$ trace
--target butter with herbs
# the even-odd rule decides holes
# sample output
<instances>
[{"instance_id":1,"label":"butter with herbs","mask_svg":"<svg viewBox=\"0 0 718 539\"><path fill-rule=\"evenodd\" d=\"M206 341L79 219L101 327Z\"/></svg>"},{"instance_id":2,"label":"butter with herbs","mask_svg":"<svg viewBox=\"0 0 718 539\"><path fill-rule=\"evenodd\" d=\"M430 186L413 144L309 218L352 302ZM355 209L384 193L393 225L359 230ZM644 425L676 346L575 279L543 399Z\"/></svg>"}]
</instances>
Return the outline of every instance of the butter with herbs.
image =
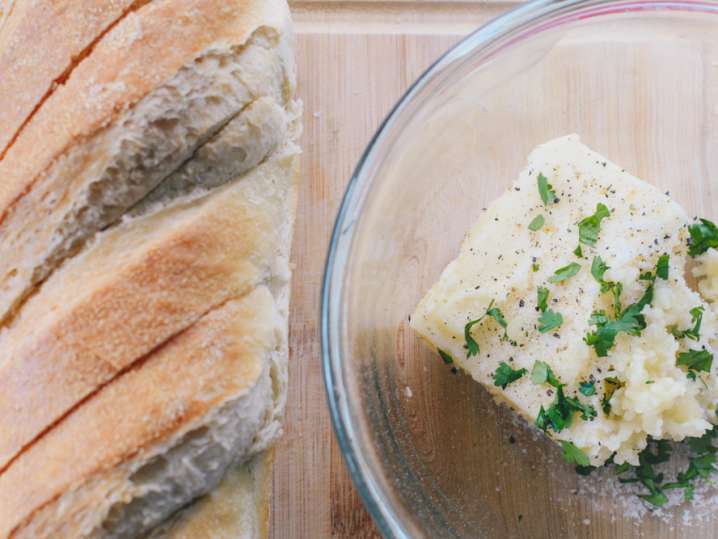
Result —
<instances>
[{"instance_id":1,"label":"butter with herbs","mask_svg":"<svg viewBox=\"0 0 718 539\"><path fill-rule=\"evenodd\" d=\"M582 465L601 465L613 456L614 462L636 464L649 438L677 440L701 436L717 422L718 382L713 358L718 336L715 302L718 298L718 252L710 246L695 256L698 291L689 288L685 278L692 224L684 210L671 198L583 145L575 134L540 145L529 156L528 165L513 186L485 211L467 235L459 254L417 306L410 325L448 361L452 361L532 424L536 424L563 446L566 455Z\"/></svg>"}]
</instances>

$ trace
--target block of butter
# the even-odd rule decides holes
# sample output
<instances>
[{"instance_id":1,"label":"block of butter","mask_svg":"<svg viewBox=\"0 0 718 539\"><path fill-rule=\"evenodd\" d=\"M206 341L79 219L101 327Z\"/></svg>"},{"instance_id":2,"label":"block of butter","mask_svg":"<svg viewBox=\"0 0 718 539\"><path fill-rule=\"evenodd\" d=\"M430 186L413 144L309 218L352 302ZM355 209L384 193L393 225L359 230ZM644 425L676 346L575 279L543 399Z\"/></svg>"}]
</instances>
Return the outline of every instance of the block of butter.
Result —
<instances>
[{"instance_id":1,"label":"block of butter","mask_svg":"<svg viewBox=\"0 0 718 539\"><path fill-rule=\"evenodd\" d=\"M612 457L614 462L638 465L638 454L646 447L648 438L677 440L703 435L717 421L718 381L712 359L718 336L718 324L713 302L718 298L718 250L691 248L691 223L685 211L671 198L583 145L575 134L547 142L534 150L518 180L482 214L469 232L456 259L449 264L412 314L412 327L433 346L446 362L453 362L527 420L579 455L578 464L599 466ZM699 285L695 291L685 282L686 264L692 259Z\"/></svg>"}]
</instances>

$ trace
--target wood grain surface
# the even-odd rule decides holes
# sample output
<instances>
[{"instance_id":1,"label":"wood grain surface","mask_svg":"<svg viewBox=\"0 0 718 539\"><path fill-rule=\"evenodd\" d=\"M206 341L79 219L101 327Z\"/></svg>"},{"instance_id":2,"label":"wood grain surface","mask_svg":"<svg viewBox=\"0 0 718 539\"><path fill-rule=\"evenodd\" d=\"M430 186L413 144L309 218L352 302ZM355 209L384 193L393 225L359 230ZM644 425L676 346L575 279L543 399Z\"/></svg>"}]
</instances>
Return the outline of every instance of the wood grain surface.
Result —
<instances>
[{"instance_id":1,"label":"wood grain surface","mask_svg":"<svg viewBox=\"0 0 718 539\"><path fill-rule=\"evenodd\" d=\"M354 166L382 119L405 90L439 55L477 26L512 7L511 2L498 2L407 0L390 2L371 0L350 2L305 0L291 3L298 36L299 93L304 102L303 171L293 253L294 273L290 327L290 385L284 436L279 444L275 466L272 517L272 535L275 539L370 538L379 536L350 480L331 427L322 378L318 321L321 281L330 234L341 198Z\"/></svg>"}]
</instances>

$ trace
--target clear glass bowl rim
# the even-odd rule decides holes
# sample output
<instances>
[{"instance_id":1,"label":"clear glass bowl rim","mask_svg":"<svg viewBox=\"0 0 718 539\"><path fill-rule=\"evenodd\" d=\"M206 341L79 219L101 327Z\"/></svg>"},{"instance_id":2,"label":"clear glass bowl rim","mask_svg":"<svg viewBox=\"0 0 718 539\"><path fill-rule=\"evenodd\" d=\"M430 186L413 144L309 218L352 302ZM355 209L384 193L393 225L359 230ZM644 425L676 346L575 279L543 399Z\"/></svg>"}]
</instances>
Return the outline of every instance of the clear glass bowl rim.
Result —
<instances>
[{"instance_id":1,"label":"clear glass bowl rim","mask_svg":"<svg viewBox=\"0 0 718 539\"><path fill-rule=\"evenodd\" d=\"M565 0L533 0L489 21L451 48L434 62L409 88L382 122L360 159L350 179L340 206L333 230L326 261L322 287L320 325L323 374L332 423L343 456L353 482L370 514L383 536L388 539L403 539L412 537L405 524L398 516L377 478L377 471L368 464L356 442L357 434L352 417L352 403L347 396L341 347L342 329L340 320L344 287L344 270L351 247L354 227L373 179L371 172L383 156L383 144L409 109L431 82L449 71L464 58L483 53L486 59L502 49L542 31L574 21L608 14L647 11L682 11L718 14L718 0Z\"/></svg>"}]
</instances>

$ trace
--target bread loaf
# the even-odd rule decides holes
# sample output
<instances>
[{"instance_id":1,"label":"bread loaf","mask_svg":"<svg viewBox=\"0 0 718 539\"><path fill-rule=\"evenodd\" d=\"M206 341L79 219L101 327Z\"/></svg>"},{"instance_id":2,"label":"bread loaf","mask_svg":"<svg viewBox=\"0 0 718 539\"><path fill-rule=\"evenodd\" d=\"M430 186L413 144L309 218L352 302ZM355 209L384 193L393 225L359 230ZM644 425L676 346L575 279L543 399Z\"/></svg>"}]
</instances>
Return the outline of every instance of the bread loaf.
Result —
<instances>
[{"instance_id":1,"label":"bread loaf","mask_svg":"<svg viewBox=\"0 0 718 539\"><path fill-rule=\"evenodd\" d=\"M258 99L269 98L286 111L290 106L294 84L294 68L286 31L287 14L280 1L157 0L123 18L99 43L88 57L75 68L65 84L53 92L21 132L0 165L0 233L9 252L0 262L0 320L7 319L38 284L96 233L114 222L192 157L197 149ZM248 154L260 154L253 147L263 136L246 140ZM264 136L283 136L275 132Z\"/></svg>"},{"instance_id":2,"label":"bread loaf","mask_svg":"<svg viewBox=\"0 0 718 539\"><path fill-rule=\"evenodd\" d=\"M0 507L0 535L21 538L56 537L135 537L171 515L174 511L215 486L237 454L248 457L265 448L275 434L273 378L286 376L275 367L272 356L285 350L283 322L270 290L263 285L239 300L233 300L206 315L198 323L172 339L132 369L110 383L21 455L0 478L0 492L11 493Z\"/></svg>"},{"instance_id":3,"label":"bread loaf","mask_svg":"<svg viewBox=\"0 0 718 539\"><path fill-rule=\"evenodd\" d=\"M0 0L0 71L3 75L0 80L0 158L4 155L20 130L58 86L64 82L80 60L89 54L100 37L125 17L150 0L56 0L52 2L41 0Z\"/></svg>"},{"instance_id":4,"label":"bread loaf","mask_svg":"<svg viewBox=\"0 0 718 539\"><path fill-rule=\"evenodd\" d=\"M291 177L292 156L265 163L239 180L208 195L177 204L110 229L55 273L25 306L12 325L0 337L0 457L0 471L21 450L78 403L162 343L198 320L203 314L233 298L244 295L263 282L279 287L288 283L289 228L285 222L294 205Z\"/></svg>"},{"instance_id":5,"label":"bread loaf","mask_svg":"<svg viewBox=\"0 0 718 539\"><path fill-rule=\"evenodd\" d=\"M30 15L65 24L65 35L53 28L35 38L35 49L58 48L45 58L32 51L27 58L37 71L9 70L30 89L13 112L0 103L0 171L0 450L0 538L96 539L154 537L266 537L272 442L279 436L286 396L287 326L290 275L289 254L296 201L300 105L296 102L293 39L286 0L102 0L32 0L15 3L0 0L0 66L18 61L17 43L27 43ZM12 98L20 86L0 80L0 98ZM222 499L237 500L236 505L222 504L210 492L221 483Z\"/></svg>"}]
</instances>

